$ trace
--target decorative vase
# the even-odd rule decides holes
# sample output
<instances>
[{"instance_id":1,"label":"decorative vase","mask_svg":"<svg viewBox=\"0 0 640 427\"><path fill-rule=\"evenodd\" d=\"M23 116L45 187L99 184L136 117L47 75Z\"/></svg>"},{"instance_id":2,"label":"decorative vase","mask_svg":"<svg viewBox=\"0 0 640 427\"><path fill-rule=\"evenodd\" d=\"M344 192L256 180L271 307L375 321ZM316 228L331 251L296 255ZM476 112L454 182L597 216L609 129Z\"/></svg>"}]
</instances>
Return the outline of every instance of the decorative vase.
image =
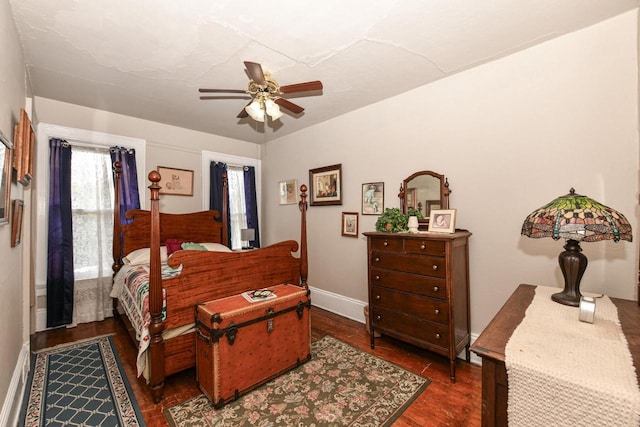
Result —
<instances>
[{"instance_id":1,"label":"decorative vase","mask_svg":"<svg viewBox=\"0 0 640 427\"><path fill-rule=\"evenodd\" d=\"M410 216L408 219L408 228L410 233L417 233L418 231L419 223L418 225L418 220L417 216Z\"/></svg>"}]
</instances>

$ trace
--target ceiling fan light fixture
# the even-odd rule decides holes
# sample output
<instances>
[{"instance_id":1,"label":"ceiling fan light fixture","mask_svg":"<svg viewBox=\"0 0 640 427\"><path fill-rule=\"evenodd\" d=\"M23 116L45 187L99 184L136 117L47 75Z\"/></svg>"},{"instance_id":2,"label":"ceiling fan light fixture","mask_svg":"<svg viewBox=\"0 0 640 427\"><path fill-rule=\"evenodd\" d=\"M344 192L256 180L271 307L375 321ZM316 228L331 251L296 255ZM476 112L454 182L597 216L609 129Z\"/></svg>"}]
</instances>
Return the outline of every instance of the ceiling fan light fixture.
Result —
<instances>
[{"instance_id":1,"label":"ceiling fan light fixture","mask_svg":"<svg viewBox=\"0 0 640 427\"><path fill-rule=\"evenodd\" d=\"M245 110L253 120L260 122L264 122L264 116L265 112L262 108L260 101L256 99L249 105L245 107Z\"/></svg>"},{"instance_id":2,"label":"ceiling fan light fixture","mask_svg":"<svg viewBox=\"0 0 640 427\"><path fill-rule=\"evenodd\" d=\"M265 102L265 105L266 113L270 116L272 120L277 120L283 116L283 114L279 107L273 100L269 99Z\"/></svg>"}]
</instances>

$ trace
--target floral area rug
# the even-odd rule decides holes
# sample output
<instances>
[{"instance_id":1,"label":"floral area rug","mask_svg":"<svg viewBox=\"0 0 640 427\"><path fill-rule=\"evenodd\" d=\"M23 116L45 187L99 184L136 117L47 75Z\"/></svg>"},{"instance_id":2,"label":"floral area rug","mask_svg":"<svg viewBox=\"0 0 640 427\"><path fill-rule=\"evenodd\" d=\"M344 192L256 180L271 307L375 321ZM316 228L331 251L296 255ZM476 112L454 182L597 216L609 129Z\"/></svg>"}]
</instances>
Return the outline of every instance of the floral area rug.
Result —
<instances>
[{"instance_id":1,"label":"floral area rug","mask_svg":"<svg viewBox=\"0 0 640 427\"><path fill-rule=\"evenodd\" d=\"M18 426L121 426L125 427L146 426L123 369L111 337L104 336L98 338L71 343L43 350L32 355L31 370L27 384Z\"/></svg>"},{"instance_id":2,"label":"floral area rug","mask_svg":"<svg viewBox=\"0 0 640 427\"><path fill-rule=\"evenodd\" d=\"M390 426L430 383L430 381L344 343L330 336L326 336L312 344L312 357L309 362L279 377L217 410L203 394L175 406L165 409L166 416L171 426L371 426Z\"/></svg>"}]
</instances>

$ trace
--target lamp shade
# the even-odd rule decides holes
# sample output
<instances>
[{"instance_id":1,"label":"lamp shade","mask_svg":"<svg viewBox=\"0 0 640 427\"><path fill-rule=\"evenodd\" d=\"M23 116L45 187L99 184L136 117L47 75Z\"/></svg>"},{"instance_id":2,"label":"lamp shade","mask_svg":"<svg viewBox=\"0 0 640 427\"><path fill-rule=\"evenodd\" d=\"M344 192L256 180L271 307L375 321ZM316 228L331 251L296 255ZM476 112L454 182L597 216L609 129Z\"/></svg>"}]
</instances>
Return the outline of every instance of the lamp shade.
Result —
<instances>
[{"instance_id":1,"label":"lamp shade","mask_svg":"<svg viewBox=\"0 0 640 427\"><path fill-rule=\"evenodd\" d=\"M255 229L242 229L240 230L241 234L241 240L244 241L251 241L255 240Z\"/></svg>"},{"instance_id":2,"label":"lamp shade","mask_svg":"<svg viewBox=\"0 0 640 427\"><path fill-rule=\"evenodd\" d=\"M579 307L581 297L580 286L581 279L586 269L588 261L580 246L580 241L589 242L607 240L619 241L624 240L632 241L632 234L631 227L627 219L621 213L585 196L577 194L572 187L569 194L559 197L528 215L523 224L521 234L533 238L551 237L555 240L562 238L567 239L564 251L560 253L558 260L565 282L563 291L552 295L552 300L561 304Z\"/></svg>"},{"instance_id":3,"label":"lamp shade","mask_svg":"<svg viewBox=\"0 0 640 427\"><path fill-rule=\"evenodd\" d=\"M256 99L252 102L246 107L245 106L245 111L249 114L251 118L259 122L264 122L264 111L262 108L260 101Z\"/></svg>"},{"instance_id":4,"label":"lamp shade","mask_svg":"<svg viewBox=\"0 0 640 427\"><path fill-rule=\"evenodd\" d=\"M265 105L266 113L270 116L272 120L277 120L284 115L281 111L279 106L273 100L269 99L265 101Z\"/></svg>"},{"instance_id":5,"label":"lamp shade","mask_svg":"<svg viewBox=\"0 0 640 427\"><path fill-rule=\"evenodd\" d=\"M625 240L632 241L632 230L630 224L623 214L588 197L577 194L572 187L569 194L559 197L528 215L522 227L522 235L534 238L551 237L556 240L562 238L588 242L604 240Z\"/></svg>"}]
</instances>

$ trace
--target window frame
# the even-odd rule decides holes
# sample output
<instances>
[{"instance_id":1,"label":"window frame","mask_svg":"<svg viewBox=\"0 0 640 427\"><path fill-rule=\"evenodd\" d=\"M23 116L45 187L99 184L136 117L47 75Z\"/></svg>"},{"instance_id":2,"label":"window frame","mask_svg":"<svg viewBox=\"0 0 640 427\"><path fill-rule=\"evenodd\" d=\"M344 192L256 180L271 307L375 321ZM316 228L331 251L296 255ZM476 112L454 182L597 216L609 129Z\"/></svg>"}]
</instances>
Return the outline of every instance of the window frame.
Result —
<instances>
[{"instance_id":1,"label":"window frame","mask_svg":"<svg viewBox=\"0 0 640 427\"><path fill-rule=\"evenodd\" d=\"M137 172L139 188L143 189L147 181L146 174L146 139L135 138L44 123L39 123L37 127L37 160L34 179L37 183L32 190L37 201L35 222L33 229L35 248L32 246L35 253L35 291L36 297L46 296L48 221L49 179L49 138L55 138L64 139L71 142L80 142L86 145L115 146L122 146L136 149ZM38 311L36 321L36 331L46 330L46 310L42 310L42 313ZM145 208L147 201L142 190L140 196L141 209Z\"/></svg>"},{"instance_id":2,"label":"window frame","mask_svg":"<svg viewBox=\"0 0 640 427\"><path fill-rule=\"evenodd\" d=\"M209 210L210 192L210 175L209 173L211 161L223 162L229 165L240 166L251 166L255 168L256 190L256 195L258 211L258 223L262 225L261 181L261 160L259 159L239 156L202 150L202 194L202 210Z\"/></svg>"}]
</instances>

